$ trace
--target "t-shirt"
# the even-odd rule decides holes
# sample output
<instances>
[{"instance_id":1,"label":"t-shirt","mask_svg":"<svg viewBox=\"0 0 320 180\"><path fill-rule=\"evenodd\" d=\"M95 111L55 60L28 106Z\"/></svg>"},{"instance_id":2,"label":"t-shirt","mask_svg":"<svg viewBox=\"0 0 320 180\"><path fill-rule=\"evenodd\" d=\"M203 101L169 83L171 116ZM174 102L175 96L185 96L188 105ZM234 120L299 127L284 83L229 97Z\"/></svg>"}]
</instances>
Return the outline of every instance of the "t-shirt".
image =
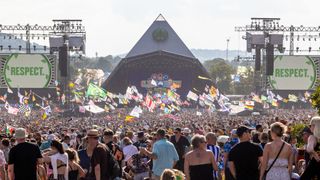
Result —
<instances>
[{"instance_id":1,"label":"t-shirt","mask_svg":"<svg viewBox=\"0 0 320 180\"><path fill-rule=\"evenodd\" d=\"M108 178L108 168L107 170L108 162L108 151L106 145L99 143L95 148L93 151L92 157L91 160L92 173L95 178L95 166L99 164L100 164L100 168L101 180L107 180Z\"/></svg>"},{"instance_id":2,"label":"t-shirt","mask_svg":"<svg viewBox=\"0 0 320 180\"><path fill-rule=\"evenodd\" d=\"M14 168L15 180L27 180L25 179L32 180L36 180L37 178L36 172L37 168L37 162L38 158L42 158L39 147L37 145L26 142L22 143L20 143L12 148L10 151L9 156L9 160L8 165L14 164Z\"/></svg>"},{"instance_id":3,"label":"t-shirt","mask_svg":"<svg viewBox=\"0 0 320 180\"><path fill-rule=\"evenodd\" d=\"M229 161L233 161L235 165L236 173L236 179L239 180L258 180L259 178L259 168L258 170L259 165L258 158L262 156L263 152L260 146L252 143L248 141L246 142L241 142L234 146L231 150L229 154Z\"/></svg>"},{"instance_id":4,"label":"t-shirt","mask_svg":"<svg viewBox=\"0 0 320 180\"><path fill-rule=\"evenodd\" d=\"M185 136L181 136L177 142L175 136L176 135L170 137L172 138L170 139L171 143L173 143L179 156L180 161L181 160L186 151L186 148L190 146L190 144L188 140Z\"/></svg>"}]
</instances>

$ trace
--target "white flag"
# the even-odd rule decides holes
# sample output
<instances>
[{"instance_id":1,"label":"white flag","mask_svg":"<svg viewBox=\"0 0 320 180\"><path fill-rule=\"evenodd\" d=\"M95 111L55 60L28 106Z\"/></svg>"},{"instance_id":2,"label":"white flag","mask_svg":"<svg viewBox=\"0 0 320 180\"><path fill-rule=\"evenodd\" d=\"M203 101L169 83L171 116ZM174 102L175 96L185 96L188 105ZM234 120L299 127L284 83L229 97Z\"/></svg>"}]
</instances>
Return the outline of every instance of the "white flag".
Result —
<instances>
[{"instance_id":1,"label":"white flag","mask_svg":"<svg viewBox=\"0 0 320 180\"><path fill-rule=\"evenodd\" d=\"M7 92L11 94L14 92L8 87L7 88Z\"/></svg>"}]
</instances>

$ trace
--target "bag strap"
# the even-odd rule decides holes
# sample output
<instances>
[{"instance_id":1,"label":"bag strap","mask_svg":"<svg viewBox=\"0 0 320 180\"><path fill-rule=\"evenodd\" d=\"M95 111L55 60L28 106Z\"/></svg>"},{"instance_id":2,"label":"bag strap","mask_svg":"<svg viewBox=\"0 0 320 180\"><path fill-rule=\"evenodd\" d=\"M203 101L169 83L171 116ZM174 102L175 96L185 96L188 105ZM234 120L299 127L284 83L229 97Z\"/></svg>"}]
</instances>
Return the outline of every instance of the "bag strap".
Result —
<instances>
[{"instance_id":1,"label":"bag strap","mask_svg":"<svg viewBox=\"0 0 320 180\"><path fill-rule=\"evenodd\" d=\"M276 157L270 166L266 171L266 173L270 170L278 158L284 146L285 142L284 141Z\"/></svg>"}]
</instances>

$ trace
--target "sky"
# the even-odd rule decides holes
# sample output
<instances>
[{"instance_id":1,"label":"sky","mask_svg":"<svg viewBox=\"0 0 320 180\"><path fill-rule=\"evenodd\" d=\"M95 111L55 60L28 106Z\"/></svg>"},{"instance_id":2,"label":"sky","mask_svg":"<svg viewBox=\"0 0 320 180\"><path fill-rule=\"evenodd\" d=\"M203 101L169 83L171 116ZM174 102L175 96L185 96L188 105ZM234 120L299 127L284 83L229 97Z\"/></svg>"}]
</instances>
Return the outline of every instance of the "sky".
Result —
<instances>
[{"instance_id":1,"label":"sky","mask_svg":"<svg viewBox=\"0 0 320 180\"><path fill-rule=\"evenodd\" d=\"M83 19L83 24L86 28L86 46L87 56L95 56L96 52L99 56L116 55L127 53L139 39L160 13L161 13L189 48L202 49L226 49L227 43L227 39L230 39L229 45L229 49L240 50L245 50L245 42L241 37L245 34L234 31L234 27L250 24L250 17L277 17L281 18L281 24L288 25L295 25L316 26L320 25L319 14L320 1L314 0L309 0L304 2L296 0L270 0L266 1L256 0L1 0L0 11L0 24L6 25L27 24L52 25L52 19Z\"/></svg>"}]
</instances>

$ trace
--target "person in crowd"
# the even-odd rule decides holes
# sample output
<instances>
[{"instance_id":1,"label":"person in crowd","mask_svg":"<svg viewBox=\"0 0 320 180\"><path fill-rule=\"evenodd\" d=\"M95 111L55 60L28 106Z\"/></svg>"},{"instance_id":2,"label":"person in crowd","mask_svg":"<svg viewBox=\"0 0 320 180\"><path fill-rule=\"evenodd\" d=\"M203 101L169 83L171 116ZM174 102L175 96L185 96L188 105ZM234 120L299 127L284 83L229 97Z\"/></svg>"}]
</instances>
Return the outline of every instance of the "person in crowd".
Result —
<instances>
[{"instance_id":1,"label":"person in crowd","mask_svg":"<svg viewBox=\"0 0 320 180\"><path fill-rule=\"evenodd\" d=\"M139 151L136 146L133 145L131 140L127 137L126 136L123 140L124 145L123 149L124 159L125 164L131 157L132 156L139 153Z\"/></svg>"},{"instance_id":2,"label":"person in crowd","mask_svg":"<svg viewBox=\"0 0 320 180\"><path fill-rule=\"evenodd\" d=\"M99 143L99 131L95 129L92 129L87 132L88 144L88 148L93 148L93 150L91 160L91 177L93 177L97 180L106 180L109 178L110 174L111 167L108 167L108 151L106 145Z\"/></svg>"},{"instance_id":3,"label":"person in crowd","mask_svg":"<svg viewBox=\"0 0 320 180\"><path fill-rule=\"evenodd\" d=\"M260 143L259 143L262 149L264 149L265 145L268 143L269 137L268 133L264 132L263 131L260 135Z\"/></svg>"},{"instance_id":4,"label":"person in crowd","mask_svg":"<svg viewBox=\"0 0 320 180\"><path fill-rule=\"evenodd\" d=\"M311 179L315 177L318 179L320 178L320 117L318 116L314 117L313 117L310 122L310 129L313 133L313 135L310 135L308 138L307 148L306 150L307 152L310 156L310 161L307 166L303 174L302 174L300 179L303 180Z\"/></svg>"},{"instance_id":5,"label":"person in crowd","mask_svg":"<svg viewBox=\"0 0 320 180\"><path fill-rule=\"evenodd\" d=\"M232 174L231 174L228 163L228 159L231 148L235 146L235 145L239 143L239 139L236 132L238 131L236 129L232 129L230 133L231 135L230 139L224 144L223 149L223 159L224 169L225 179L228 180L233 180Z\"/></svg>"},{"instance_id":6,"label":"person in crowd","mask_svg":"<svg viewBox=\"0 0 320 180\"><path fill-rule=\"evenodd\" d=\"M5 167L7 162L5 158L5 156L2 150L0 150L0 180L5 180L6 178L6 172Z\"/></svg>"},{"instance_id":7,"label":"person in crowd","mask_svg":"<svg viewBox=\"0 0 320 180\"><path fill-rule=\"evenodd\" d=\"M264 151L263 154L263 159L260 172L260 179L263 180L263 179L265 175L265 172L268 168L268 171L265 178L268 180L278 179L289 180L291 179L291 176L293 164L293 154L291 145L286 142L282 140L283 135L285 132L285 127L282 123L278 122L271 124L271 134L273 141L265 145Z\"/></svg>"},{"instance_id":8,"label":"person in crowd","mask_svg":"<svg viewBox=\"0 0 320 180\"><path fill-rule=\"evenodd\" d=\"M301 135L302 139L304 143L303 150L304 153L303 156L305 163L304 162L305 166L301 167L302 169L306 169L306 165L309 164L310 160L310 156L308 152L306 151L307 147L308 141L309 136L313 134L310 128L308 127L306 127L302 130Z\"/></svg>"},{"instance_id":9,"label":"person in crowd","mask_svg":"<svg viewBox=\"0 0 320 180\"><path fill-rule=\"evenodd\" d=\"M257 126L256 124L256 129L252 138L252 142L257 143L257 144L261 143L259 138L262 132L263 132L263 128L262 125L258 124Z\"/></svg>"},{"instance_id":10,"label":"person in crowd","mask_svg":"<svg viewBox=\"0 0 320 180\"><path fill-rule=\"evenodd\" d=\"M174 132L174 135L170 137L170 142L173 143L179 156L179 160L174 168L179 170L183 171L184 167L184 157L186 153L189 150L190 144L187 138L183 135L182 136L181 128L176 128Z\"/></svg>"},{"instance_id":11,"label":"person in crowd","mask_svg":"<svg viewBox=\"0 0 320 180\"><path fill-rule=\"evenodd\" d=\"M40 133L38 132L37 131L34 135L34 139L35 139L38 146L40 147L42 143L42 137Z\"/></svg>"},{"instance_id":12,"label":"person in crowd","mask_svg":"<svg viewBox=\"0 0 320 180\"><path fill-rule=\"evenodd\" d=\"M47 137L47 140L43 142L42 143L40 146L40 150L43 151L50 148L51 146L51 142L56 139L56 136L55 135L51 133L51 135L50 133Z\"/></svg>"},{"instance_id":13,"label":"person in crowd","mask_svg":"<svg viewBox=\"0 0 320 180\"><path fill-rule=\"evenodd\" d=\"M233 147L230 152L228 158L229 166L232 176L238 180L258 180L259 178L259 162L262 162L262 158L263 152L260 146L256 144L250 142L251 138L251 129L245 126L242 125L237 128L236 133L240 140L240 142Z\"/></svg>"},{"instance_id":14,"label":"person in crowd","mask_svg":"<svg viewBox=\"0 0 320 180\"><path fill-rule=\"evenodd\" d=\"M141 152L153 160L152 170L153 174L152 175L154 180L159 180L162 173L166 168L173 168L176 163L179 159L178 153L177 152L173 144L165 138L166 133L164 129L158 129L156 134L157 136L157 140L153 145L152 153L144 148L140 148Z\"/></svg>"},{"instance_id":15,"label":"person in crowd","mask_svg":"<svg viewBox=\"0 0 320 180\"><path fill-rule=\"evenodd\" d=\"M189 143L191 143L191 138L192 138L191 134L191 130L188 128L184 128L182 132L184 136L188 139Z\"/></svg>"},{"instance_id":16,"label":"person in crowd","mask_svg":"<svg viewBox=\"0 0 320 180\"><path fill-rule=\"evenodd\" d=\"M65 135L63 139L63 140L62 144L65 150L69 149L70 145L71 146L70 142L71 140L70 135Z\"/></svg>"},{"instance_id":17,"label":"person in crowd","mask_svg":"<svg viewBox=\"0 0 320 180\"><path fill-rule=\"evenodd\" d=\"M63 147L62 143L56 140L53 140L51 143L51 150L43 154L44 158L44 162L49 163L50 170L51 168L53 172L49 177L49 180L68 180L68 156Z\"/></svg>"},{"instance_id":18,"label":"person in crowd","mask_svg":"<svg viewBox=\"0 0 320 180\"><path fill-rule=\"evenodd\" d=\"M37 145L26 142L26 130L23 128L16 128L14 136L17 142L16 146L12 147L9 153L8 170L8 174L9 180L36 180L37 178L37 164L42 162L42 156L39 148Z\"/></svg>"},{"instance_id":19,"label":"person in crowd","mask_svg":"<svg viewBox=\"0 0 320 180\"><path fill-rule=\"evenodd\" d=\"M6 162L10 161L9 160L10 145L10 141L6 138L4 138L3 140L2 138L1 145L1 150L3 151L5 158Z\"/></svg>"},{"instance_id":20,"label":"person in crowd","mask_svg":"<svg viewBox=\"0 0 320 180\"><path fill-rule=\"evenodd\" d=\"M124 156L123 152L117 144L113 142L114 138L113 139L114 135L114 133L111 129L107 129L104 132L104 134L103 138L104 142L112 153L117 161L118 161L120 167L121 165L121 163L124 158Z\"/></svg>"},{"instance_id":21,"label":"person in crowd","mask_svg":"<svg viewBox=\"0 0 320 180\"><path fill-rule=\"evenodd\" d=\"M78 150L79 161L80 159L79 164L83 169L86 175L85 176L89 178L90 175L89 172L91 165L91 159L94 147L90 147L86 145L88 140L88 139L86 136L84 139L83 137L82 144L83 148L79 151Z\"/></svg>"},{"instance_id":22,"label":"person in crowd","mask_svg":"<svg viewBox=\"0 0 320 180\"><path fill-rule=\"evenodd\" d=\"M139 150L140 147L144 147L145 149L146 145L146 139L144 135L144 133L145 132L142 131L138 132L137 137L138 139L137 140L133 145L137 147Z\"/></svg>"},{"instance_id":23,"label":"person in crowd","mask_svg":"<svg viewBox=\"0 0 320 180\"><path fill-rule=\"evenodd\" d=\"M187 153L185 157L184 170L186 177L187 180L195 180L199 179L204 180L214 180L213 171L218 171L218 167L215 160L213 153L209 150L207 150L206 139L203 135L194 135L191 141L192 143L193 150Z\"/></svg>"},{"instance_id":24,"label":"person in crowd","mask_svg":"<svg viewBox=\"0 0 320 180\"><path fill-rule=\"evenodd\" d=\"M165 169L161 175L160 180L176 180L176 176L175 172L171 169Z\"/></svg>"},{"instance_id":25,"label":"person in crowd","mask_svg":"<svg viewBox=\"0 0 320 180\"><path fill-rule=\"evenodd\" d=\"M85 177L85 173L81 166L77 163L79 163L79 159L76 151L72 149L67 149L66 152L68 154L69 162L69 167L68 180L79 180L77 179Z\"/></svg>"},{"instance_id":26,"label":"person in crowd","mask_svg":"<svg viewBox=\"0 0 320 180\"><path fill-rule=\"evenodd\" d=\"M220 155L221 151L219 146L217 146L217 139L216 135L212 132L210 132L206 134L207 145L207 149L213 152L214 157L216 164L217 162L217 165L220 160ZM219 172L218 171L214 171L214 179L219 179L217 178L221 177Z\"/></svg>"},{"instance_id":27,"label":"person in crowd","mask_svg":"<svg viewBox=\"0 0 320 180\"><path fill-rule=\"evenodd\" d=\"M143 179L149 177L149 173L147 165L147 159L142 155L144 154L139 153L131 156L131 157L127 162L127 166L129 170L131 175L133 176L133 180L145 180Z\"/></svg>"}]
</instances>

